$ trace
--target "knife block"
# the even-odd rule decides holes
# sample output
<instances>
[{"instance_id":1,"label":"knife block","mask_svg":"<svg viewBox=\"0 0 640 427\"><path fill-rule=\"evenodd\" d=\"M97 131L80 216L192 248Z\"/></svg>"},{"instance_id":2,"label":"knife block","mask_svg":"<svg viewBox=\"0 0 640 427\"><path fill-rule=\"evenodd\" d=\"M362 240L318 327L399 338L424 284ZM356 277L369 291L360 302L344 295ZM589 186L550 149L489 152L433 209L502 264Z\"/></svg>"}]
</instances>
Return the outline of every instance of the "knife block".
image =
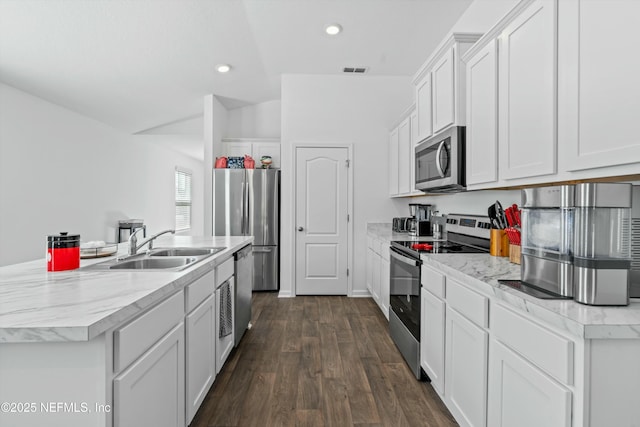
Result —
<instances>
[{"instance_id":1,"label":"knife block","mask_svg":"<svg viewBox=\"0 0 640 427\"><path fill-rule=\"evenodd\" d=\"M490 229L490 256L509 257L509 242L508 237L504 229Z\"/></svg>"}]
</instances>

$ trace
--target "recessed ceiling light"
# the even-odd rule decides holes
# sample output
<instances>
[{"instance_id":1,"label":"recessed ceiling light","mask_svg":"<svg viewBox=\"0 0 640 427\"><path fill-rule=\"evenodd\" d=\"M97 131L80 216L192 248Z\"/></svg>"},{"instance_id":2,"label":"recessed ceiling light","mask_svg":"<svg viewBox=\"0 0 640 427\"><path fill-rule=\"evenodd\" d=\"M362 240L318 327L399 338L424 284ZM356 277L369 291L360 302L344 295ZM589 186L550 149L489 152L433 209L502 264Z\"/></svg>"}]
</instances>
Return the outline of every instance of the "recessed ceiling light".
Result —
<instances>
[{"instance_id":1,"label":"recessed ceiling light","mask_svg":"<svg viewBox=\"0 0 640 427\"><path fill-rule=\"evenodd\" d=\"M342 30L342 28L339 24L335 23L337 24L329 24L329 25L325 27L325 32L329 35L335 35L339 34Z\"/></svg>"},{"instance_id":2,"label":"recessed ceiling light","mask_svg":"<svg viewBox=\"0 0 640 427\"><path fill-rule=\"evenodd\" d=\"M230 71L231 67L230 65L226 64L220 64L216 66L216 68L217 72L222 73L226 73Z\"/></svg>"}]
</instances>

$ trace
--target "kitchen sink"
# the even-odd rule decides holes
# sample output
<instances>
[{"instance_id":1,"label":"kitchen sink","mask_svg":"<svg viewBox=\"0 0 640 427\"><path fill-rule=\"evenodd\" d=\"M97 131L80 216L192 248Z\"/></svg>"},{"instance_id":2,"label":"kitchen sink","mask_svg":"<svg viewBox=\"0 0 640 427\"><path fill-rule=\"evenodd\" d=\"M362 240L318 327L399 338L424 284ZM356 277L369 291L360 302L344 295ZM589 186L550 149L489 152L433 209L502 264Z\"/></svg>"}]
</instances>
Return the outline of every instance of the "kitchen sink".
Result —
<instances>
[{"instance_id":1,"label":"kitchen sink","mask_svg":"<svg viewBox=\"0 0 640 427\"><path fill-rule=\"evenodd\" d=\"M195 257L183 257L161 258L149 258L145 257L145 258L126 260L121 261L109 266L108 269L135 270L158 269L168 269L180 267L186 267L198 261L199 259Z\"/></svg>"},{"instance_id":2,"label":"kitchen sink","mask_svg":"<svg viewBox=\"0 0 640 427\"><path fill-rule=\"evenodd\" d=\"M117 258L83 267L83 270L120 271L180 271L189 267L196 263L206 259L227 248L225 247L191 248L184 247L177 247L173 248L157 248L144 253L132 255L122 258Z\"/></svg>"},{"instance_id":3,"label":"kitchen sink","mask_svg":"<svg viewBox=\"0 0 640 427\"><path fill-rule=\"evenodd\" d=\"M195 248L178 247L174 248L159 248L151 250L148 254L148 256L153 257L163 257L186 256L209 256L219 252L227 248L225 247L203 248Z\"/></svg>"}]
</instances>

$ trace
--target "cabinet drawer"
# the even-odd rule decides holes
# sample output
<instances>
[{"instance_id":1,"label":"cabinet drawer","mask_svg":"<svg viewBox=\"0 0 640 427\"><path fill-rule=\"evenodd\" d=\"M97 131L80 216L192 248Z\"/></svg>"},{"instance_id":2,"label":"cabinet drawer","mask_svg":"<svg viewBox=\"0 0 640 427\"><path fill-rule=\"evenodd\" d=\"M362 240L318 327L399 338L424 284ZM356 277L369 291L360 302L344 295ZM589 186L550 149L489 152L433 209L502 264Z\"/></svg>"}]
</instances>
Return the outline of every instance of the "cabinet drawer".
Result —
<instances>
[{"instance_id":1,"label":"cabinet drawer","mask_svg":"<svg viewBox=\"0 0 640 427\"><path fill-rule=\"evenodd\" d=\"M159 304L125 326L119 329L114 332L114 371L118 372L129 365L160 339L165 334L182 320L185 306L184 295L182 291L169 298Z\"/></svg>"},{"instance_id":2,"label":"cabinet drawer","mask_svg":"<svg viewBox=\"0 0 640 427\"><path fill-rule=\"evenodd\" d=\"M445 292L446 276L443 274L427 266L423 265L421 268L421 285L435 295L443 299L445 298Z\"/></svg>"},{"instance_id":3,"label":"cabinet drawer","mask_svg":"<svg viewBox=\"0 0 640 427\"><path fill-rule=\"evenodd\" d=\"M227 260L221 264L216 267L216 274L215 287L218 287L227 280L234 275L234 258L232 257Z\"/></svg>"},{"instance_id":4,"label":"cabinet drawer","mask_svg":"<svg viewBox=\"0 0 640 427\"><path fill-rule=\"evenodd\" d=\"M471 321L481 327L488 328L488 310L489 302L488 298L453 280L448 280L447 289L446 301L449 306L465 316Z\"/></svg>"},{"instance_id":5,"label":"cabinet drawer","mask_svg":"<svg viewBox=\"0 0 640 427\"><path fill-rule=\"evenodd\" d=\"M370 236L367 236L367 247L372 249L373 251L374 238Z\"/></svg>"},{"instance_id":6,"label":"cabinet drawer","mask_svg":"<svg viewBox=\"0 0 640 427\"><path fill-rule=\"evenodd\" d=\"M388 242L383 241L381 245L380 254L383 260L387 261L388 263L390 260L390 256L389 252L390 248L390 243Z\"/></svg>"},{"instance_id":7,"label":"cabinet drawer","mask_svg":"<svg viewBox=\"0 0 640 427\"><path fill-rule=\"evenodd\" d=\"M496 303L492 311L491 330L495 337L552 376L564 383L569 385L573 384L573 342L538 324Z\"/></svg>"},{"instance_id":8,"label":"cabinet drawer","mask_svg":"<svg viewBox=\"0 0 640 427\"><path fill-rule=\"evenodd\" d=\"M199 305L203 301L214 292L214 272L211 271L186 287L186 312L189 313Z\"/></svg>"}]
</instances>

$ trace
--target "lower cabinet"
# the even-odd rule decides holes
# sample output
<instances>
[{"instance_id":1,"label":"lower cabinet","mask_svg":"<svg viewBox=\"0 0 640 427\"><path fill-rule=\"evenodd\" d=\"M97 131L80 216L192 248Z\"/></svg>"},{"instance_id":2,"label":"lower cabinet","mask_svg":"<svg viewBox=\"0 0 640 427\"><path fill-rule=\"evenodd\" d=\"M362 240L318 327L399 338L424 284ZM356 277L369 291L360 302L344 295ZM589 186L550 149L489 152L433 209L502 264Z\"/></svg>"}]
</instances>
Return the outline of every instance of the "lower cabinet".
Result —
<instances>
[{"instance_id":1,"label":"lower cabinet","mask_svg":"<svg viewBox=\"0 0 640 427\"><path fill-rule=\"evenodd\" d=\"M451 307L447 306L446 313L446 319L445 402L461 426L486 426L487 380L488 345L488 333Z\"/></svg>"},{"instance_id":2,"label":"lower cabinet","mask_svg":"<svg viewBox=\"0 0 640 427\"><path fill-rule=\"evenodd\" d=\"M223 336L223 322L225 322L225 317L230 315L233 320L234 316L234 278L232 277L215 290L215 302L217 310L216 320L214 334L217 340L216 345L216 373L219 373L232 350L234 346L234 328L231 320L230 327L225 329L231 333ZM223 294L225 285L228 281L229 285L230 295L229 302Z\"/></svg>"},{"instance_id":3,"label":"lower cabinet","mask_svg":"<svg viewBox=\"0 0 640 427\"><path fill-rule=\"evenodd\" d=\"M491 341L491 376L489 382L489 402L488 425L495 427L507 427L511 426L526 427L537 427L544 426L567 427L571 426L572 412L572 396L570 391L557 382L500 342L496 340Z\"/></svg>"},{"instance_id":4,"label":"lower cabinet","mask_svg":"<svg viewBox=\"0 0 640 427\"><path fill-rule=\"evenodd\" d=\"M216 356L215 345L217 340L215 336L216 312L214 303L215 297L211 295L186 317L186 415L187 425L192 420L214 381L216 374Z\"/></svg>"},{"instance_id":5,"label":"lower cabinet","mask_svg":"<svg viewBox=\"0 0 640 427\"><path fill-rule=\"evenodd\" d=\"M389 315L390 270L389 246L389 242L369 237L367 238L368 244L366 258L366 285L373 298L387 319Z\"/></svg>"},{"instance_id":6,"label":"lower cabinet","mask_svg":"<svg viewBox=\"0 0 640 427\"><path fill-rule=\"evenodd\" d=\"M442 395L445 393L445 359L445 302L430 292L424 287L422 287L421 300L421 327L420 354L421 366L431 380L431 384L436 391Z\"/></svg>"},{"instance_id":7,"label":"lower cabinet","mask_svg":"<svg viewBox=\"0 0 640 427\"><path fill-rule=\"evenodd\" d=\"M115 378L113 384L114 427L137 427L141 426L170 427L185 426L185 372L184 349L184 324L180 323L162 338L142 356L122 373Z\"/></svg>"}]
</instances>

